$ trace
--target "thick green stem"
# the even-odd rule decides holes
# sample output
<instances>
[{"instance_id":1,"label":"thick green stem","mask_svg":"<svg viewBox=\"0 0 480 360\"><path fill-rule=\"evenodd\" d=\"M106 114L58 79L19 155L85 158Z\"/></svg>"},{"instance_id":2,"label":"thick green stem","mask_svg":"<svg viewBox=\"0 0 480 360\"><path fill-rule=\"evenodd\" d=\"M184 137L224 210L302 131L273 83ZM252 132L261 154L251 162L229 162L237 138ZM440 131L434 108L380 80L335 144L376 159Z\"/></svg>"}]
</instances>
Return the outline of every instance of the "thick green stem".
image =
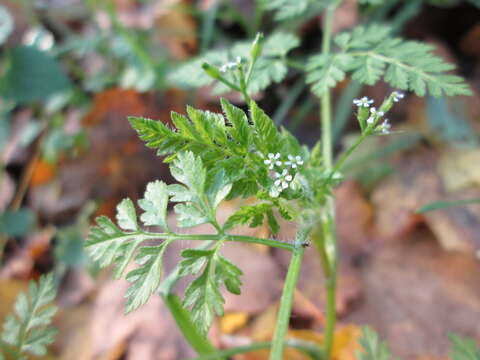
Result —
<instances>
[{"instance_id":1,"label":"thick green stem","mask_svg":"<svg viewBox=\"0 0 480 360\"><path fill-rule=\"evenodd\" d=\"M326 282L326 314L325 337L325 356L327 360L331 359L331 354L333 343L336 318L335 305L336 285L337 249L335 230L335 207L334 198L330 197L327 201L322 218L323 241L320 245L321 257L325 274ZM331 94L328 90L321 98L321 127L322 149L324 163L327 171L333 171L333 157L332 134ZM322 50L322 54L327 57L330 52L334 12L340 1L336 1L327 8L323 30Z\"/></svg>"},{"instance_id":2,"label":"thick green stem","mask_svg":"<svg viewBox=\"0 0 480 360\"><path fill-rule=\"evenodd\" d=\"M297 244L293 252L292 257L287 274L282 295L280 302L280 306L276 326L272 343L272 347L269 359L272 360L277 360L282 359L283 350L285 343L285 338L289 325L290 317L293 301L295 289L299 274L304 252L304 247Z\"/></svg>"}]
</instances>

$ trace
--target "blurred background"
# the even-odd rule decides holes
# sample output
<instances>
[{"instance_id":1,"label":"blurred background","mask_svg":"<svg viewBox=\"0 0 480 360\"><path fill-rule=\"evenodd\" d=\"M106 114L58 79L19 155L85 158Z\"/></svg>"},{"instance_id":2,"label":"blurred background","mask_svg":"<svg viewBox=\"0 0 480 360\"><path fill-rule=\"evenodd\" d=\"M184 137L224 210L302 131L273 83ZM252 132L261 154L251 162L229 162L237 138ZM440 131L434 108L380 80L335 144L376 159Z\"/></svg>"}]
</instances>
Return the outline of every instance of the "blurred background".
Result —
<instances>
[{"instance_id":1,"label":"blurred background","mask_svg":"<svg viewBox=\"0 0 480 360\"><path fill-rule=\"evenodd\" d=\"M115 281L89 261L82 246L92 218L100 214L114 217L116 204L124 197L139 198L147 182L156 179L171 180L161 158L143 145L127 122L127 115L144 116L169 122L170 110L184 113L186 104L219 112L219 97L210 86L187 87L183 78L203 72L187 66L192 59L243 41L251 41L257 32L287 31L298 35L301 45L289 53L292 64L282 81L274 82L253 97L278 125L284 126L310 147L319 139L318 98L312 94L295 64L320 51L322 16L314 11L281 21L264 0L2 0L0 4L0 322L11 309L14 298L29 280L52 270L60 287L58 302L61 309L54 322L60 332L46 359L179 359L193 355L158 296L130 316L123 316L124 281ZM417 209L432 202L480 198L480 5L477 1L388 0L385 7L365 6L354 0L345 0L335 15L335 33L369 21L389 23L398 35L434 45L439 56L457 65L457 72L466 78L474 93L473 97L421 98L409 93L388 117L398 133L389 137L375 137L363 145L346 167L346 181L336 189L338 236L342 249L337 307L341 328L335 358L351 360L360 325L371 324L390 345L394 354L406 359L446 359L449 345L447 334L452 332L480 339L480 205L475 203L418 214ZM255 246L230 244L224 251L244 271L242 296L226 295L226 315L215 323L211 336L213 342L225 347L243 344L247 339L264 340L271 338L288 255ZM296 295L291 326L299 337L318 342L324 321L323 310L324 298L321 267L313 250L308 252ZM335 109L334 135L337 154L358 134L351 99L362 94L380 102L392 89L383 83L365 88L346 78L334 91ZM237 356L241 360L267 359L265 353ZM283 228L278 241L290 239L295 229ZM167 270L176 263L179 246L167 260ZM236 203L225 203L221 210L227 215L235 209ZM222 95L244 107L237 94ZM267 228L260 228L255 236L269 236Z\"/></svg>"}]
</instances>

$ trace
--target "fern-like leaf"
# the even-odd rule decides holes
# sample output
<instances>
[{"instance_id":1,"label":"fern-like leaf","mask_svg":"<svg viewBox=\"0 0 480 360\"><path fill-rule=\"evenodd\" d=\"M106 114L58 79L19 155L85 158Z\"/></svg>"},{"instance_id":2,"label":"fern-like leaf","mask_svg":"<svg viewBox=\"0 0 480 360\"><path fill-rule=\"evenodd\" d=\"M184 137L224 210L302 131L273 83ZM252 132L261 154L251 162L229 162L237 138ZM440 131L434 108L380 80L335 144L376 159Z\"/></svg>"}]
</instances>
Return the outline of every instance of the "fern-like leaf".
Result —
<instances>
[{"instance_id":1,"label":"fern-like leaf","mask_svg":"<svg viewBox=\"0 0 480 360\"><path fill-rule=\"evenodd\" d=\"M56 295L56 290L54 282L53 275L49 274L40 278L38 282L32 281L29 284L28 292L23 292L19 294L14 305L15 313L7 317L3 325L3 331L1 336L1 340L6 346L6 350L12 352L17 359L27 359L27 355L33 355L40 356L45 355L47 351L46 347L54 341L56 330L49 326L52 322L52 318L58 309L51 304Z\"/></svg>"},{"instance_id":2,"label":"fern-like leaf","mask_svg":"<svg viewBox=\"0 0 480 360\"><path fill-rule=\"evenodd\" d=\"M247 89L250 94L260 92L273 83L277 83L283 80L287 73L287 67L283 61L283 57L291 50L299 45L299 41L297 37L290 33L278 32L273 34L264 40L262 54L257 60ZM251 42L239 42L231 47L230 49L210 51L203 55L181 66L171 74L170 80L182 87L191 87L196 88L212 84L216 81L200 70L203 63L208 63L214 66L220 66L238 57L245 59L249 57ZM231 90L222 83L216 83L212 93L217 94L221 94ZM229 73L224 76L232 82L235 82Z\"/></svg>"},{"instance_id":3,"label":"fern-like leaf","mask_svg":"<svg viewBox=\"0 0 480 360\"><path fill-rule=\"evenodd\" d=\"M223 316L223 310L224 298L220 291L220 286L225 285L226 289L235 294L240 294L240 288L241 282L239 278L242 273L241 270L226 259L218 254L218 248L210 250L189 249L182 252L182 256L184 259L180 264L180 276L201 274L189 285L185 291L184 306L191 309L192 319L200 331L205 335L208 331L215 315Z\"/></svg>"},{"instance_id":4,"label":"fern-like leaf","mask_svg":"<svg viewBox=\"0 0 480 360\"><path fill-rule=\"evenodd\" d=\"M461 78L447 73L455 67L434 55L432 46L413 41L406 41L400 38L389 36L390 28L377 24L366 27L359 27L351 32L338 35L335 40L341 51L328 57L318 56L311 57L308 64L308 73L307 81L312 84L313 91L320 96L344 78L347 72L351 72L354 80L371 86L382 79L394 87L415 92L418 96L423 96L428 93L437 97L444 95L470 95L471 91Z\"/></svg>"},{"instance_id":5,"label":"fern-like leaf","mask_svg":"<svg viewBox=\"0 0 480 360\"><path fill-rule=\"evenodd\" d=\"M362 334L359 340L359 344L361 345L362 350L357 352L356 356L358 360L391 360L391 355L387 345L381 341L377 333L375 333L372 329L368 327L364 327L362 330Z\"/></svg>"}]
</instances>

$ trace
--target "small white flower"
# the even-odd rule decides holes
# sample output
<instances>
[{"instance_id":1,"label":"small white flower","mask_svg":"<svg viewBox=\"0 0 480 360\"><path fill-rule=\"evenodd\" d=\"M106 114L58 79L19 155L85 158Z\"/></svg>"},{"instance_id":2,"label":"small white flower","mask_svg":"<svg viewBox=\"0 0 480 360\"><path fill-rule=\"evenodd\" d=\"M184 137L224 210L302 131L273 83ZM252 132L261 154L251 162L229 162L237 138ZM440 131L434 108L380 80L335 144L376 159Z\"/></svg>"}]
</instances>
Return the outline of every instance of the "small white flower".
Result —
<instances>
[{"instance_id":1,"label":"small white flower","mask_svg":"<svg viewBox=\"0 0 480 360\"><path fill-rule=\"evenodd\" d=\"M283 190L289 187L289 181L290 183L293 179L293 177L289 174L287 169L285 169L281 172L283 173L275 173L276 180L274 181L274 185L279 188Z\"/></svg>"},{"instance_id":2,"label":"small white flower","mask_svg":"<svg viewBox=\"0 0 480 360\"><path fill-rule=\"evenodd\" d=\"M223 73L225 73L230 70L237 68L241 63L242 60L241 57L237 56L235 60L236 61L231 61L224 64L220 67L220 71Z\"/></svg>"},{"instance_id":3,"label":"small white flower","mask_svg":"<svg viewBox=\"0 0 480 360\"><path fill-rule=\"evenodd\" d=\"M294 169L298 167L299 165L303 165L304 162L302 158L299 156L288 155L288 161L285 162L285 165L292 167Z\"/></svg>"},{"instance_id":4,"label":"small white flower","mask_svg":"<svg viewBox=\"0 0 480 360\"><path fill-rule=\"evenodd\" d=\"M381 130L383 134L388 134L390 133L391 125L388 119L385 119L383 123L379 126L379 130Z\"/></svg>"},{"instance_id":5,"label":"small white flower","mask_svg":"<svg viewBox=\"0 0 480 360\"><path fill-rule=\"evenodd\" d=\"M370 125L374 123L375 121L374 117L369 117L367 120L367 124L368 124Z\"/></svg>"},{"instance_id":6,"label":"small white flower","mask_svg":"<svg viewBox=\"0 0 480 360\"><path fill-rule=\"evenodd\" d=\"M381 117L385 114L383 113L385 112L377 111L375 107L372 107L370 110L371 116L374 117Z\"/></svg>"},{"instance_id":7,"label":"small white flower","mask_svg":"<svg viewBox=\"0 0 480 360\"><path fill-rule=\"evenodd\" d=\"M358 107L364 107L368 108L372 103L373 105L374 100L370 99L367 97L363 97L360 99L354 99L352 103Z\"/></svg>"},{"instance_id":8,"label":"small white flower","mask_svg":"<svg viewBox=\"0 0 480 360\"><path fill-rule=\"evenodd\" d=\"M269 169L273 169L275 165L280 166L282 165L282 163L279 159L280 157L280 153L272 154L274 153L269 153L266 160L264 160L264 164L267 165L268 165Z\"/></svg>"},{"instance_id":9,"label":"small white flower","mask_svg":"<svg viewBox=\"0 0 480 360\"><path fill-rule=\"evenodd\" d=\"M405 95L402 93L399 92L395 92L391 95L393 95L393 100L394 102L398 102L402 99L403 99Z\"/></svg>"}]
</instances>

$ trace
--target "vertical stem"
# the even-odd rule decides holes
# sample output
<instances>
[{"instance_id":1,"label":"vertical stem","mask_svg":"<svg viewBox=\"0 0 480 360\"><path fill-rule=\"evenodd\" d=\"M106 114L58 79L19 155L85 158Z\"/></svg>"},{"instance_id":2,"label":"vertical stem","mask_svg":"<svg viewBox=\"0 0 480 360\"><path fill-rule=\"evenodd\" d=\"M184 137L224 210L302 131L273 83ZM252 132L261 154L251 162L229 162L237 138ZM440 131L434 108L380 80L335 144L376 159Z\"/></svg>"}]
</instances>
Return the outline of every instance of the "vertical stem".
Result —
<instances>
[{"instance_id":1,"label":"vertical stem","mask_svg":"<svg viewBox=\"0 0 480 360\"><path fill-rule=\"evenodd\" d=\"M336 292L336 277L337 249L335 231L335 209L334 198L330 197L327 201L322 218L323 241L320 245L321 257L325 274L326 282L326 314L325 337L325 355L327 360L331 358L336 320L335 302ZM333 168L332 129L331 98L331 94L328 90L321 98L321 133L323 158L326 170L330 172ZM327 7L323 31L322 48L322 55L327 56L330 52L334 12L340 1L336 1Z\"/></svg>"},{"instance_id":2,"label":"vertical stem","mask_svg":"<svg viewBox=\"0 0 480 360\"><path fill-rule=\"evenodd\" d=\"M304 247L300 245L297 245L292 255L291 261L289 266L281 299L277 322L273 339L272 346L269 358L271 360L277 360L282 359L282 357L286 333L288 329L295 288L298 278L304 253Z\"/></svg>"}]
</instances>

